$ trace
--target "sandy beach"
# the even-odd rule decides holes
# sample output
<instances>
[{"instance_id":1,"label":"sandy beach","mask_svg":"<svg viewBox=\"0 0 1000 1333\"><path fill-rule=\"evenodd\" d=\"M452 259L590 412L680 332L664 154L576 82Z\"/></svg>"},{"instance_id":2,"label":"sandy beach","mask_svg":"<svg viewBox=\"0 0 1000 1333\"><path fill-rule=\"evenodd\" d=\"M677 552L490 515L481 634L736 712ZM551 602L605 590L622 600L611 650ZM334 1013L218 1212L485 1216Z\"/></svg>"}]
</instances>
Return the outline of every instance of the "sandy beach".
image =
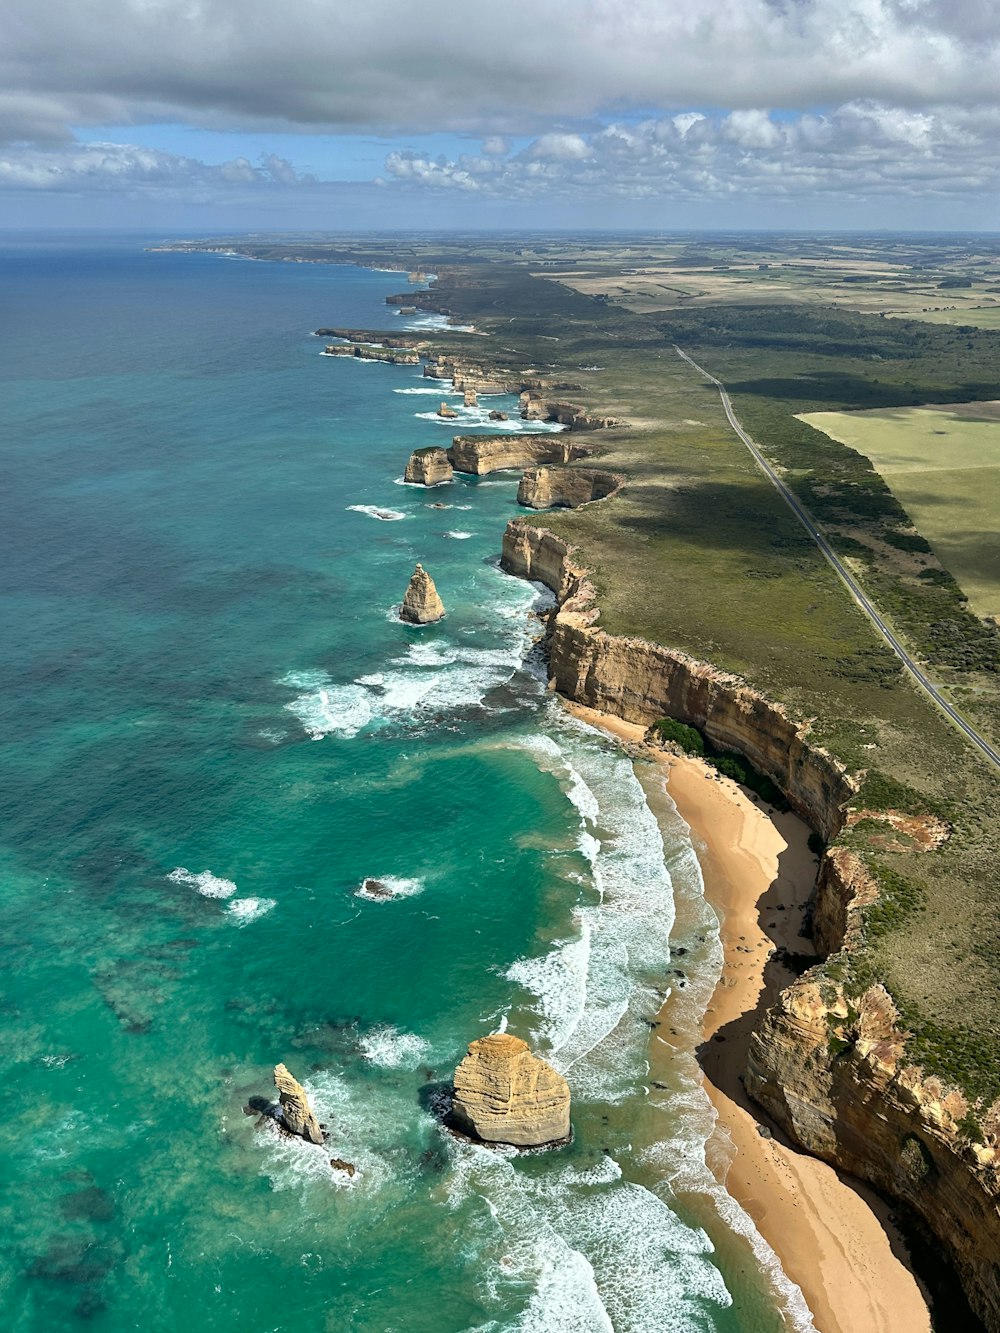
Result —
<instances>
[{"instance_id":1,"label":"sandy beach","mask_svg":"<svg viewBox=\"0 0 1000 1333\"><path fill-rule=\"evenodd\" d=\"M820 1333L930 1333L931 1321L925 1296L908 1263L907 1249L884 1203L862 1185L843 1176L828 1165L792 1148L744 1092L740 1080L755 1013L792 977L772 960L765 983L765 964L773 947L809 953L811 946L799 933L816 874L816 860L807 847L808 828L794 814L778 814L699 760L647 750L666 769L668 791L691 832L704 877L706 896L720 919L724 956L723 972L705 1016L703 1065L707 1090L719 1118L707 1150L709 1163L779 1257L785 1273L801 1288ZM632 745L641 745L644 728L568 703L569 711ZM656 1061L669 1059L669 1049L654 1040L651 1049L651 1075L656 1078ZM669 999L661 1017L669 1021Z\"/></svg>"}]
</instances>

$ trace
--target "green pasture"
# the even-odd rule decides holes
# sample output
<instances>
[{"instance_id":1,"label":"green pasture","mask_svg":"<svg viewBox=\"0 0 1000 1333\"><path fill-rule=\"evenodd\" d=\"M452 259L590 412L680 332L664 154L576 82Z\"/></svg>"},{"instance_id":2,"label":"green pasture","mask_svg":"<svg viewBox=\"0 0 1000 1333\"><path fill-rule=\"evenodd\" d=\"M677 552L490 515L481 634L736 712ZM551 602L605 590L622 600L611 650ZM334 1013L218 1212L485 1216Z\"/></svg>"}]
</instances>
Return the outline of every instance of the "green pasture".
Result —
<instances>
[{"instance_id":1,"label":"green pasture","mask_svg":"<svg viewBox=\"0 0 1000 1333\"><path fill-rule=\"evenodd\" d=\"M1000 415L993 404L973 404L851 412L802 413L800 419L837 441L850 446L867 456L889 485L945 568L953 574L978 616L1000 615Z\"/></svg>"}]
</instances>

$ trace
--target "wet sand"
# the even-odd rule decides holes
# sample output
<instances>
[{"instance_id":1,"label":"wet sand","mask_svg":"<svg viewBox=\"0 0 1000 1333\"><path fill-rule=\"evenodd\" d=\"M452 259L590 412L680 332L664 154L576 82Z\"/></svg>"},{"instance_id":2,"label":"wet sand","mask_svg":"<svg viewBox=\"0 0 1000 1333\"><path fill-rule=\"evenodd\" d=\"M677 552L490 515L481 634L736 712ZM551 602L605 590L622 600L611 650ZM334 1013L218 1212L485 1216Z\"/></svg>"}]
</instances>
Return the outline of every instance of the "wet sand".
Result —
<instances>
[{"instance_id":1,"label":"wet sand","mask_svg":"<svg viewBox=\"0 0 1000 1333\"><path fill-rule=\"evenodd\" d=\"M720 919L724 958L723 972L705 1016L702 1061L708 1092L719 1120L706 1150L709 1164L780 1259L784 1272L800 1287L820 1333L931 1333L926 1298L909 1264L907 1250L885 1204L869 1190L820 1161L792 1148L744 1092L739 1078L745 1066L747 1045L757 1014L793 976L772 961L765 981L764 970L771 949L783 947L794 953L810 953L812 943L799 934L815 878L816 859L807 847L808 827L794 815L777 813L699 760L647 750L666 770L667 790L691 831L704 878L706 896ZM633 745L641 744L644 728L574 705L566 705L575 715ZM657 1061L669 1060L669 1048L654 1040L651 1046L651 1078L657 1078ZM669 999L660 1018L669 1023Z\"/></svg>"}]
</instances>

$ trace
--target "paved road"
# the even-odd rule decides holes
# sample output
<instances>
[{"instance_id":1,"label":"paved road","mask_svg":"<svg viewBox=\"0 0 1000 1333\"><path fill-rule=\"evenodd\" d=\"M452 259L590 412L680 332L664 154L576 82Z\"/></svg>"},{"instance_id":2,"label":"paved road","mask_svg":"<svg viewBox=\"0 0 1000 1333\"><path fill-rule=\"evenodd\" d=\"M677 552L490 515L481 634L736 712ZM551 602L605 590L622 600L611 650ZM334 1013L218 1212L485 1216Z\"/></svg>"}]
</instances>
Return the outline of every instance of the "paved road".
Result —
<instances>
[{"instance_id":1,"label":"paved road","mask_svg":"<svg viewBox=\"0 0 1000 1333\"><path fill-rule=\"evenodd\" d=\"M937 706L980 752L987 760L1000 770L1000 754L947 700L902 645L814 523L808 512L763 456L734 413L730 399L723 383L699 365L679 347L675 345L676 354L717 387L730 425L749 450L756 462L794 513L848 589L853 598L900 660L911 676Z\"/></svg>"}]
</instances>

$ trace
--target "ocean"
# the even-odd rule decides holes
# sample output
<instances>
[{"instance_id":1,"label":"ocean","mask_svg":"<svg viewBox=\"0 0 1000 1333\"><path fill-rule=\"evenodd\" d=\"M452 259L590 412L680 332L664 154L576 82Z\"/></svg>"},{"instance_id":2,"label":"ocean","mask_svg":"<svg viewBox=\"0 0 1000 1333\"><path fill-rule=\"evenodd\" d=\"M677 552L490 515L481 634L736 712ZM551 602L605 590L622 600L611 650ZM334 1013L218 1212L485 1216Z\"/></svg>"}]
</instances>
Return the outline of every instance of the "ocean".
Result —
<instances>
[{"instance_id":1,"label":"ocean","mask_svg":"<svg viewBox=\"0 0 1000 1333\"><path fill-rule=\"evenodd\" d=\"M429 491L401 484L410 450L489 426L483 409L444 425L434 411L446 392L411 368L323 357L317 326L407 326L383 301L406 281L397 273L146 251L147 238L6 241L0 249L3 624L2 929L3 1180L0 1297L8 1330L297 1330L418 1333L703 1330L754 1333L808 1325L796 1290L766 1270L772 1258L704 1165L712 1118L693 1054L701 1014L721 965L716 921L704 900L691 838L656 773L567 715L546 690L535 617L549 594L498 570L501 531L516 511L516 474L465 479ZM513 1155L462 1143L441 1130L433 1105L469 1041L505 1026L564 1071L573 1091L574 1143L554 1153ZM305 1083L331 1136L327 1148L279 1138L242 1111L251 1096L267 1096L278 1060ZM431 571L449 613L438 626L405 627L394 614L417 559ZM663 995L684 987L669 1078L650 1088L647 1057ZM390 886L391 898L365 896L366 877ZM331 1155L356 1165L354 1177L330 1168ZM516 399L485 400L516 414Z\"/></svg>"}]
</instances>

